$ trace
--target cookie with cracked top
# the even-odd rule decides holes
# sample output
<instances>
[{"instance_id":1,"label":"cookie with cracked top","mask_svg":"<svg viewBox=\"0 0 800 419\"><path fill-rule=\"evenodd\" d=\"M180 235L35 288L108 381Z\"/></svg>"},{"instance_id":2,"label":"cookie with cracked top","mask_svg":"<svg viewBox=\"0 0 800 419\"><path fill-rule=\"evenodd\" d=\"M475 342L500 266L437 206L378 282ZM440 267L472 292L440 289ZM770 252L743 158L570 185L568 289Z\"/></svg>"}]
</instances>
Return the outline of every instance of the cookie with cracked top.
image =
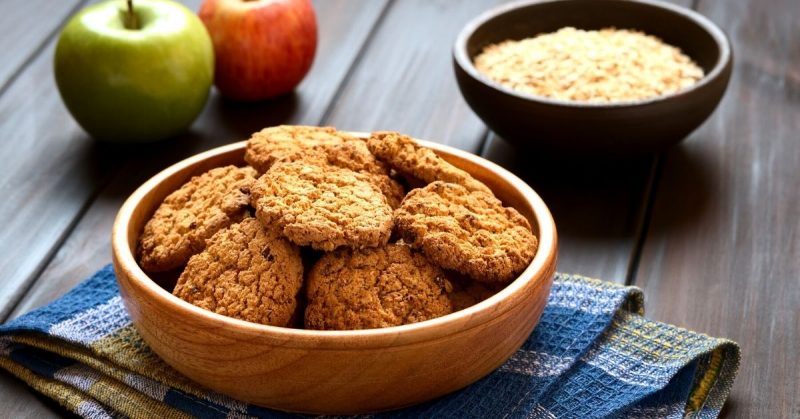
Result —
<instances>
[{"instance_id":1,"label":"cookie with cracked top","mask_svg":"<svg viewBox=\"0 0 800 419\"><path fill-rule=\"evenodd\" d=\"M448 314L453 311L448 294L452 288L443 270L432 263L422 254L401 243L393 243L382 247L359 250L342 249L324 255L310 271L307 290L308 304L305 314L305 325L308 329L331 330L366 329L395 326L427 320Z\"/></svg>"},{"instance_id":2,"label":"cookie with cracked top","mask_svg":"<svg viewBox=\"0 0 800 419\"><path fill-rule=\"evenodd\" d=\"M251 322L277 326L289 326L297 305L297 295L303 283L303 266L299 248L265 229L255 218L247 217L240 222L218 232L209 240L205 250L191 258L179 279L173 294L194 305L216 313Z\"/></svg>"},{"instance_id":3,"label":"cookie with cracked top","mask_svg":"<svg viewBox=\"0 0 800 419\"><path fill-rule=\"evenodd\" d=\"M348 134L340 132L332 127L301 126L281 125L282 126L269 127L253 134L246 144L245 161L261 173L268 171L273 164L280 162L289 162L303 159L311 161L324 161L326 157L324 148L332 145L341 144L346 141L359 140Z\"/></svg>"},{"instance_id":4,"label":"cookie with cracked top","mask_svg":"<svg viewBox=\"0 0 800 419\"><path fill-rule=\"evenodd\" d=\"M379 188L386 197L388 202L393 209L398 207L406 193L402 185L390 176L390 169L385 163L375 158L368 148L365 140L357 139L353 141L346 141L341 144L333 145L325 148L326 154L326 164L355 171L363 175L372 183Z\"/></svg>"},{"instance_id":5,"label":"cookie with cracked top","mask_svg":"<svg viewBox=\"0 0 800 419\"><path fill-rule=\"evenodd\" d=\"M373 132L367 142L368 148L377 158L386 162L393 168L403 174L419 180L427 184L436 181L443 181L458 184L471 191L481 191L492 195L491 190L484 184L472 177L469 173L454 166L440 157L432 150L421 146L412 138L396 132Z\"/></svg>"},{"instance_id":6,"label":"cookie with cracked top","mask_svg":"<svg viewBox=\"0 0 800 419\"><path fill-rule=\"evenodd\" d=\"M365 175L333 166L323 166L298 161L276 165L256 181L252 191L252 201L257 217L264 225L274 229L294 243L303 246L309 245L316 250L330 251L342 246L357 248L382 246L388 242L392 228L392 210L383 194Z\"/></svg>"},{"instance_id":7,"label":"cookie with cracked top","mask_svg":"<svg viewBox=\"0 0 800 419\"><path fill-rule=\"evenodd\" d=\"M491 282L509 282L526 268L533 258L537 247L537 241L527 220L513 208L503 206L501 202L491 194L479 191L471 191L458 184L436 181L422 188L411 190L394 214L396 229L405 242L423 251L429 259L443 267L462 273L478 281Z\"/></svg>"},{"instance_id":8,"label":"cookie with cracked top","mask_svg":"<svg viewBox=\"0 0 800 419\"><path fill-rule=\"evenodd\" d=\"M246 146L245 160L261 173L265 173L275 164L302 160L310 164L323 165L330 165L355 171L363 174L383 192L392 208L396 208L405 194L403 187L390 176L390 171L386 164L375 158L368 148L365 140L337 130L331 127L320 127L283 125L264 129L252 135Z\"/></svg>"},{"instance_id":9,"label":"cookie with cracked top","mask_svg":"<svg viewBox=\"0 0 800 419\"><path fill-rule=\"evenodd\" d=\"M250 200L250 189L256 178L257 174L253 168L247 167L226 166L214 169L195 177L165 198L145 227L139 240L138 253L140 265L147 272L162 272L178 268L186 264L191 256L203 250L208 239L219 230L239 221L247 214Z\"/></svg>"}]
</instances>

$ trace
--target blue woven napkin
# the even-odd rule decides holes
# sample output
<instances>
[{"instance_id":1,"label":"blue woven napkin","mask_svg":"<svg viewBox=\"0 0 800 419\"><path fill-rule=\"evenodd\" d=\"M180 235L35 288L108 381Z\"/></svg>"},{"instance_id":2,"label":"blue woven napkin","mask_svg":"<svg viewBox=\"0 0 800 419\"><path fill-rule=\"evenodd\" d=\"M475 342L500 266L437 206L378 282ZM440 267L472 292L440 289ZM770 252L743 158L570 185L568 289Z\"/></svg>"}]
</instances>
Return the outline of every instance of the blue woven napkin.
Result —
<instances>
[{"instance_id":1,"label":"blue woven napkin","mask_svg":"<svg viewBox=\"0 0 800 419\"><path fill-rule=\"evenodd\" d=\"M463 390L425 404L376 416L575 418L605 417L644 418L717 417L734 381L740 358L738 344L643 318L643 296L641 290L578 276L558 274L539 325L517 353L495 372ZM212 418L295 416L253 406L201 388L163 363L142 341L123 306L112 268L107 266L68 293L52 303L0 326L0 365L38 391L55 400L74 413L87 418L119 417Z\"/></svg>"}]
</instances>

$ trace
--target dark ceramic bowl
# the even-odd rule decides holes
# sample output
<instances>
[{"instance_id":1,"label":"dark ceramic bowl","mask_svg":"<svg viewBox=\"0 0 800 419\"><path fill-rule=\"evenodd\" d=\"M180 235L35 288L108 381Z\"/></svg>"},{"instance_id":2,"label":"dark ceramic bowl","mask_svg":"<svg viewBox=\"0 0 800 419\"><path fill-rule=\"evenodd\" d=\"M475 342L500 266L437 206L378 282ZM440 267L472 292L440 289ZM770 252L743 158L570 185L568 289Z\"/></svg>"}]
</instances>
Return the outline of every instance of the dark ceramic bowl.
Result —
<instances>
[{"instance_id":1,"label":"dark ceramic bowl","mask_svg":"<svg viewBox=\"0 0 800 419\"><path fill-rule=\"evenodd\" d=\"M688 9L657 1L647 0L527 0L497 7L474 19L460 33L454 47L454 66L457 80L463 96L474 111L493 131L510 142L539 149L612 155L625 155L659 151L682 140L708 118L718 104L728 84L732 66L732 52L729 40L720 28L703 16ZM695 85L679 92L643 100L599 104L559 100L518 92L492 81L474 68L473 59L487 45L511 39L517 40L555 31L566 26L589 30L611 27L641 30L679 48L704 70L705 76Z\"/></svg>"}]
</instances>

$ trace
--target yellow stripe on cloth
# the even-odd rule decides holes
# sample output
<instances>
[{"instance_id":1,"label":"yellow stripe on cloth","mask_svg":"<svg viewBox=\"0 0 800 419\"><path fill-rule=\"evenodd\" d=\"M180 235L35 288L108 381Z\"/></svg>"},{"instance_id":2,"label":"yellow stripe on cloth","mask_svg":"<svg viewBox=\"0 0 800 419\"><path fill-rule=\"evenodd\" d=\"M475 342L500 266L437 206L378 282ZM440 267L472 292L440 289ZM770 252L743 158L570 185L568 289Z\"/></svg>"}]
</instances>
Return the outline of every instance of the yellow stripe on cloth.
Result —
<instances>
[{"instance_id":1,"label":"yellow stripe on cloth","mask_svg":"<svg viewBox=\"0 0 800 419\"><path fill-rule=\"evenodd\" d=\"M143 341L134 326L130 325L116 331L112 334L91 344L92 351L83 348L61 343L55 343L51 340L40 336L32 335L21 335L15 336L13 341L55 353L74 360L118 381L125 383L131 373L137 374L165 384L173 388L205 400L209 392L199 386L164 363Z\"/></svg>"},{"instance_id":2,"label":"yellow stripe on cloth","mask_svg":"<svg viewBox=\"0 0 800 419\"><path fill-rule=\"evenodd\" d=\"M82 393L72 387L60 386L68 388L72 391L92 398L118 412L130 417L156 417L174 419L192 418L179 410L151 398L135 390L123 383L126 371L92 355L86 350L69 345L54 343L49 339L33 335L21 335L13 337L15 342L54 353L74 360L98 373L99 378ZM34 385L45 378L32 373L32 380L25 379L31 386L49 396ZM15 362L2 358L9 363L9 367L19 367ZM64 406L77 413L78 406ZM56 383L59 381L51 380Z\"/></svg>"},{"instance_id":3,"label":"yellow stripe on cloth","mask_svg":"<svg viewBox=\"0 0 800 419\"><path fill-rule=\"evenodd\" d=\"M5 357L0 357L0 367L5 369L37 391L47 397L51 398L70 411L77 414L81 403L92 399L90 397L74 388L52 379L45 378L34 373L28 369L23 367L19 364Z\"/></svg>"},{"instance_id":4,"label":"yellow stripe on cloth","mask_svg":"<svg viewBox=\"0 0 800 419\"><path fill-rule=\"evenodd\" d=\"M175 370L158 357L145 343L133 325L129 325L92 344L92 349L100 356L110 360L109 369L116 370L123 368L129 371L149 378L202 399L206 398L209 392Z\"/></svg>"},{"instance_id":5,"label":"yellow stripe on cloth","mask_svg":"<svg viewBox=\"0 0 800 419\"><path fill-rule=\"evenodd\" d=\"M661 365L684 365L703 352L707 351L715 345L722 343L722 340L685 329L652 321L629 313L621 312L616 315L612 325L604 335L613 348L627 355L637 354L646 360L656 362Z\"/></svg>"},{"instance_id":6,"label":"yellow stripe on cloth","mask_svg":"<svg viewBox=\"0 0 800 419\"><path fill-rule=\"evenodd\" d=\"M188 419L193 417L178 410L151 398L108 376L102 376L96 383L91 386L87 393L99 401L109 406L113 406L114 410L132 418L155 418L178 419Z\"/></svg>"},{"instance_id":7,"label":"yellow stripe on cloth","mask_svg":"<svg viewBox=\"0 0 800 419\"><path fill-rule=\"evenodd\" d=\"M700 412L718 378L724 360L722 350L717 349L712 352L708 361L708 367L703 376L699 379L698 383L692 390L687 402L687 412Z\"/></svg>"}]
</instances>

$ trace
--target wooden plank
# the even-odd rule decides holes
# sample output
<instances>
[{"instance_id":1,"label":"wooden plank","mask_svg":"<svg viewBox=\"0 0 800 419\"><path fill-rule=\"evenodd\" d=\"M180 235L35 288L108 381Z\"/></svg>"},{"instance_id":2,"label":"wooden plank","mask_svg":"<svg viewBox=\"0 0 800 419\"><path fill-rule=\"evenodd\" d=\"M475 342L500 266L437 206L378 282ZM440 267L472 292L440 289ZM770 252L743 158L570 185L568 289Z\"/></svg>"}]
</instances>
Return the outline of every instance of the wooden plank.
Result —
<instances>
[{"instance_id":1,"label":"wooden plank","mask_svg":"<svg viewBox=\"0 0 800 419\"><path fill-rule=\"evenodd\" d=\"M33 275L41 268L41 263L53 249L109 171L114 152L105 147L99 146L83 134L65 110L57 93L52 75L52 58L53 48L52 43L11 86L0 99L0 137L5 138L0 144L0 155L4 157L0 169L0 188L3 192L3 198L0 202L0 216L4 221L4 227L0 233L0 251L4 256L0 263L0 319L4 318L11 304L18 299Z\"/></svg>"},{"instance_id":2,"label":"wooden plank","mask_svg":"<svg viewBox=\"0 0 800 419\"><path fill-rule=\"evenodd\" d=\"M797 365L800 342L800 203L798 136L800 129L800 57L798 3L793 0L723 2L702 0L698 9L726 30L735 48L735 66L729 90L712 119L682 146L667 155L635 284L645 288L649 316L710 334L730 338L742 344L743 362L725 410L730 417L800 417L800 374Z\"/></svg>"},{"instance_id":3,"label":"wooden plank","mask_svg":"<svg viewBox=\"0 0 800 419\"><path fill-rule=\"evenodd\" d=\"M558 270L624 283L635 247L638 230L641 223L644 200L653 165L652 157L617 162L580 159L566 156L540 155L534 150L521 149L492 134L482 155L515 173L529 184L541 196L552 212L558 231L559 241Z\"/></svg>"},{"instance_id":4,"label":"wooden plank","mask_svg":"<svg viewBox=\"0 0 800 419\"><path fill-rule=\"evenodd\" d=\"M114 217L123 200L142 182L168 165L187 156L228 142L245 138L255 130L267 125L279 123L303 123L318 124L351 65L386 5L386 1L321 0L314 3L318 14L320 36L317 56L311 72L294 94L274 101L259 104L241 105L228 102L214 95L190 133L181 138L160 144L131 148L111 148L115 154L129 154L125 160L118 158L114 160L119 166L109 183L88 206L87 210L63 244L56 242L57 252L25 297L16 306L12 318L55 299L89 275L110 261L110 232ZM10 417L30 415L54 416L50 407L42 405L42 401L28 390L17 391L24 386L6 372L0 375L0 405ZM20 239L30 238L26 245L39 244L43 237L25 230L33 217L32 213L14 220L9 225L19 239L0 242L0 251L10 251L19 246L14 254L21 258L32 249L19 245ZM62 109L51 109L50 113L37 114L29 125L51 124L62 127L72 122ZM28 159L15 166L15 170L22 170L33 162L34 148L17 154L19 159ZM59 220L58 210L69 210L73 218L78 209L50 202L53 209L48 215ZM73 155L74 166L80 167L93 162L89 158ZM20 288L18 280L16 287L0 281L0 295ZM86 139L79 143L90 150L103 148ZM50 138L50 143L71 144L68 138ZM40 261L48 256L40 250L29 259ZM61 170L60 178L76 172L74 167ZM36 100L37 105L51 99L42 91L44 97ZM24 133L29 128L17 122L17 129ZM84 204L92 192L84 192L81 196ZM7 297L6 308L15 300ZM48 203L41 199L37 203L43 206ZM0 201L0 208L7 208L6 203ZM52 123L54 116L64 119ZM191 5L196 9L199 4L197 0Z\"/></svg>"},{"instance_id":5,"label":"wooden plank","mask_svg":"<svg viewBox=\"0 0 800 419\"><path fill-rule=\"evenodd\" d=\"M20 72L35 60L40 48L81 2L76 0L55 2L43 0L10 0L3 3L0 12L0 87L0 91L4 91L16 72ZM4 369L0 374L0 405L12 407L9 417L30 418L57 417L62 415L61 409L56 403L41 396L35 395ZM2 100L0 104L0 114L3 118L0 124L0 133L4 134L5 142L27 150L32 150L31 139L39 136L36 131L25 134L22 130L26 127L37 129L31 118L36 116L12 112L15 103ZM14 237L13 246L20 246L19 236L6 236L6 230L13 227L10 220L5 223L4 232L0 234L2 243L9 243L5 238ZM16 81L27 88L34 85L32 78L22 74ZM3 166L14 165L15 161L0 146L0 153L3 157ZM4 192L4 202L12 194L13 184L3 182L1 187ZM37 94L46 94L47 88L56 89L52 82L47 86L42 86L41 90L28 91L32 98ZM0 269L6 280L1 283L15 282L12 277L4 276L9 273L3 265ZM20 96L20 91L19 87L10 89L10 95ZM0 214L8 215L7 207L0 203ZM41 113L51 109L54 103L45 103ZM43 80L52 78L49 74L43 74L41 69L38 74ZM48 59L52 56L52 46L43 53ZM27 182L25 176L16 179L24 186ZM34 242L22 240L22 246L31 246ZM0 285L0 290L11 292L11 288ZM63 148L56 150L56 156L63 155ZM37 231L26 231L24 235L31 236ZM7 251L8 245L0 244L2 251ZM3 174L15 173L0 169ZM19 250L29 251L32 249L23 247ZM16 229L15 233L23 233L22 229ZM16 255L12 252L5 260ZM9 116L17 118L8 122ZM53 178L58 180L58 171ZM23 196L32 197L29 192ZM29 102L28 109L34 108ZM49 169L46 164L41 169ZM19 130L12 129L15 125ZM40 69L45 67L39 64Z\"/></svg>"},{"instance_id":6,"label":"wooden plank","mask_svg":"<svg viewBox=\"0 0 800 419\"><path fill-rule=\"evenodd\" d=\"M341 128L360 131L395 130L433 141L450 144L477 153L485 137L486 128L471 111L458 90L452 67L452 46L461 28L473 17L501 2L497 0L478 0L460 1L457 7L444 0L406 0L393 3L379 30L375 33L354 71L347 80L326 122Z\"/></svg>"},{"instance_id":7,"label":"wooden plank","mask_svg":"<svg viewBox=\"0 0 800 419\"><path fill-rule=\"evenodd\" d=\"M55 35L56 31L65 20L76 11L85 0L67 0L54 2L49 0L4 0L0 6L0 91L10 80L40 49L47 42L48 38Z\"/></svg>"}]
</instances>

